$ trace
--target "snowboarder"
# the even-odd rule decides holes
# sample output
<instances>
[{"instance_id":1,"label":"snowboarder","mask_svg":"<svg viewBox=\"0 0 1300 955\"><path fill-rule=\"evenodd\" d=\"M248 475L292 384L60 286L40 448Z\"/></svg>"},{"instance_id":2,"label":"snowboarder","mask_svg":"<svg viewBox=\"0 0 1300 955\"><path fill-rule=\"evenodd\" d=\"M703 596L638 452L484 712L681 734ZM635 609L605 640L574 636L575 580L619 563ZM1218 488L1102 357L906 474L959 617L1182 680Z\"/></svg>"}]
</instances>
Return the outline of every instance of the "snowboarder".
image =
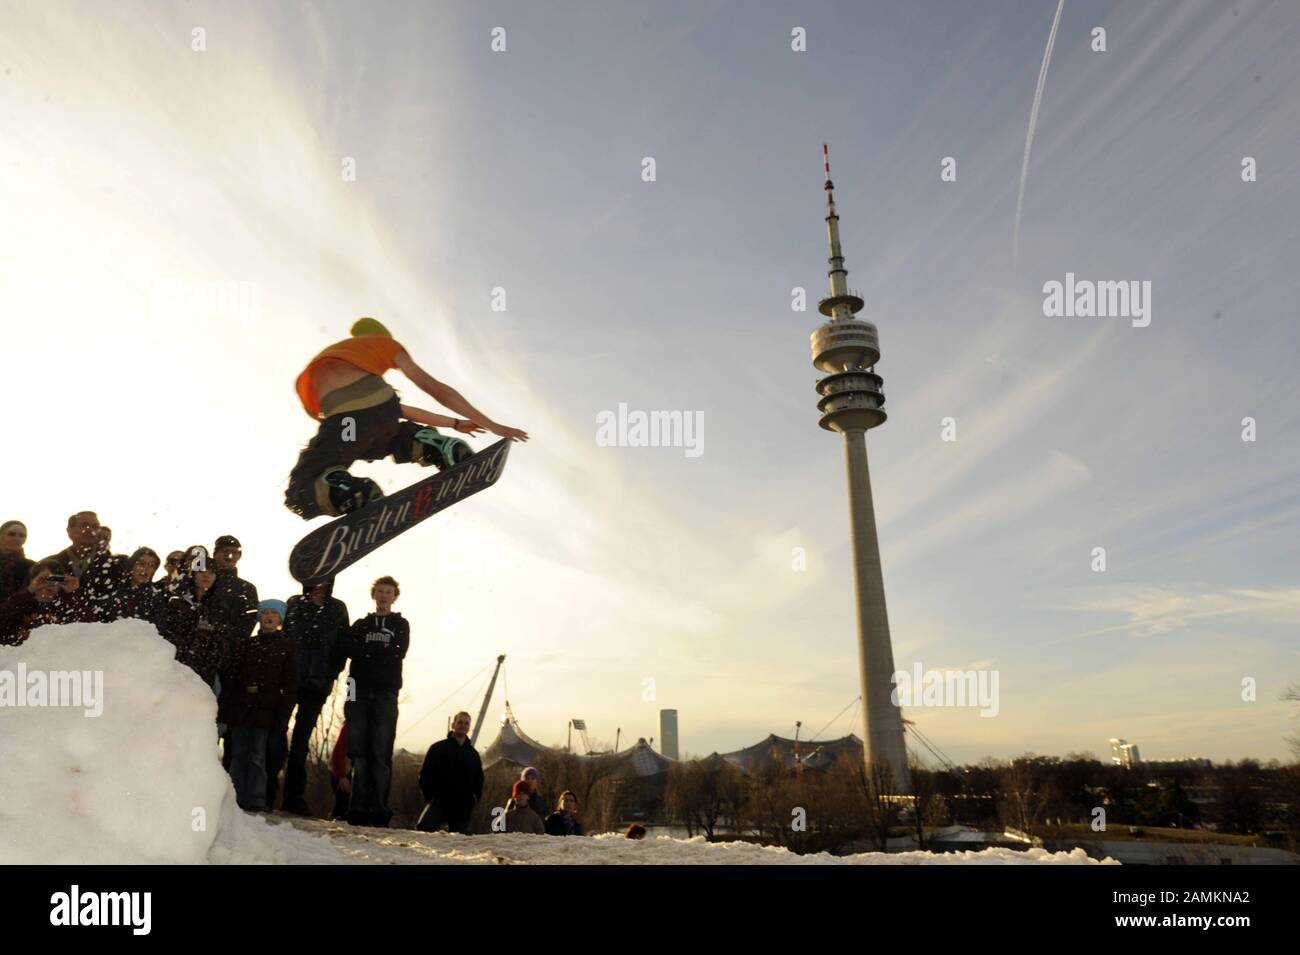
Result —
<instances>
[{"instance_id":1,"label":"snowboarder","mask_svg":"<svg viewBox=\"0 0 1300 955\"><path fill-rule=\"evenodd\" d=\"M300 456L290 475L284 499L288 508L307 520L323 514L339 517L383 495L374 480L352 475L347 469L358 460L373 461L389 456L396 462L447 467L469 456L469 446L459 439L440 434L435 426L451 427L461 434L474 435L489 431L505 438L527 441L527 432L496 423L473 406L453 388L438 381L416 364L383 324L368 316L353 324L350 338L333 344L316 355L297 379L296 390L307 414L322 423ZM383 374L396 367L440 404L465 417L454 418L401 404L395 391L383 380Z\"/></svg>"}]
</instances>

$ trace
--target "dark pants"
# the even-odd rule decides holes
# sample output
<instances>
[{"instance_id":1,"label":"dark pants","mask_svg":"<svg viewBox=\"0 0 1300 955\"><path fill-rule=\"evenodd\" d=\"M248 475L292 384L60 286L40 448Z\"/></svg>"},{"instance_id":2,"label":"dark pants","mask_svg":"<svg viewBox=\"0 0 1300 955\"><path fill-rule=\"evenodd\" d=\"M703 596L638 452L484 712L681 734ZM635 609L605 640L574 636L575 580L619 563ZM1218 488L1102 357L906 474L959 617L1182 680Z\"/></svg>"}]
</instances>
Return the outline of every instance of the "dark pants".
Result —
<instances>
[{"instance_id":1,"label":"dark pants","mask_svg":"<svg viewBox=\"0 0 1300 955\"><path fill-rule=\"evenodd\" d=\"M422 448L415 448L414 436L424 425L400 419L400 399L394 394L391 398L373 407L333 414L322 421L316 434L302 451L290 475L285 495L286 507L307 519L335 512L328 500L328 490L320 479L327 471L337 467L347 468L357 460L372 461L391 456L396 463L424 462Z\"/></svg>"},{"instance_id":2,"label":"dark pants","mask_svg":"<svg viewBox=\"0 0 1300 955\"><path fill-rule=\"evenodd\" d=\"M268 732L266 763L267 784L266 789L266 807L274 808L279 789L279 775L284 765L288 750L288 717L277 717L272 729Z\"/></svg>"},{"instance_id":3,"label":"dark pants","mask_svg":"<svg viewBox=\"0 0 1300 955\"><path fill-rule=\"evenodd\" d=\"M463 812L455 812L445 811L433 803L427 803L418 820L416 827L418 831L431 832L437 831L446 824L450 832L469 835L470 817L472 810Z\"/></svg>"},{"instance_id":4,"label":"dark pants","mask_svg":"<svg viewBox=\"0 0 1300 955\"><path fill-rule=\"evenodd\" d=\"M297 692L297 715L288 752L288 764L285 771L283 805L287 809L304 799L306 784L306 764L309 752L309 742L327 698L326 693L303 689Z\"/></svg>"},{"instance_id":5,"label":"dark pants","mask_svg":"<svg viewBox=\"0 0 1300 955\"><path fill-rule=\"evenodd\" d=\"M237 803L241 809L258 809L266 807L266 755L267 731L250 725L231 727L229 734L231 755L230 772L236 793Z\"/></svg>"},{"instance_id":6,"label":"dark pants","mask_svg":"<svg viewBox=\"0 0 1300 955\"><path fill-rule=\"evenodd\" d=\"M385 825L391 813L388 805L391 780L391 766L398 714L397 691L357 687L356 699L345 704L348 755L352 765L352 792L348 819Z\"/></svg>"}]
</instances>

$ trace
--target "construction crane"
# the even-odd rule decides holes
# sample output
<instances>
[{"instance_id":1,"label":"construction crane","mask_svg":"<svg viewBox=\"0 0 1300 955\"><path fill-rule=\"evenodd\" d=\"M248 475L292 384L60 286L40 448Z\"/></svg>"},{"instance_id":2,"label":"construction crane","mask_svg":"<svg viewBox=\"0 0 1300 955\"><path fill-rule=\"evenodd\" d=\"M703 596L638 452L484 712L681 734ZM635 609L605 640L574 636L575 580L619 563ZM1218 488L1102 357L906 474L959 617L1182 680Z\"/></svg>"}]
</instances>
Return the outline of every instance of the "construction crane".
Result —
<instances>
[{"instance_id":1,"label":"construction crane","mask_svg":"<svg viewBox=\"0 0 1300 955\"><path fill-rule=\"evenodd\" d=\"M488 709L498 675L506 658L504 654L498 656L493 674L486 691L484 699L470 738L470 744L475 745Z\"/></svg>"}]
</instances>

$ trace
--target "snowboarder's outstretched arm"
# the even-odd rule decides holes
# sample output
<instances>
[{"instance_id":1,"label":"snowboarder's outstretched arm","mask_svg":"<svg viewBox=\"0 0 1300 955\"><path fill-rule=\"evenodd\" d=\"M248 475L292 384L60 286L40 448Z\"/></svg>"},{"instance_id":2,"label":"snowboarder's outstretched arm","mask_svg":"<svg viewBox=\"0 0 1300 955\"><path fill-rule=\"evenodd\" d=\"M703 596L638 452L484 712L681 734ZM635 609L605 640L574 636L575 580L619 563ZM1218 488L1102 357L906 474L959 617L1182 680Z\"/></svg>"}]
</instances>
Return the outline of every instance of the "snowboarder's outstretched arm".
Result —
<instances>
[{"instance_id":1,"label":"snowboarder's outstretched arm","mask_svg":"<svg viewBox=\"0 0 1300 955\"><path fill-rule=\"evenodd\" d=\"M414 406L400 405L399 410L404 419L415 422L436 427L440 426L453 428L462 433L474 435L483 433L484 429L476 423L467 419L460 419L428 411Z\"/></svg>"},{"instance_id":2,"label":"snowboarder's outstretched arm","mask_svg":"<svg viewBox=\"0 0 1300 955\"><path fill-rule=\"evenodd\" d=\"M517 440L526 441L528 437L527 433L519 429L499 424L479 411L452 387L436 380L416 364L404 349L395 356L395 362L399 370L437 402L497 435Z\"/></svg>"}]
</instances>

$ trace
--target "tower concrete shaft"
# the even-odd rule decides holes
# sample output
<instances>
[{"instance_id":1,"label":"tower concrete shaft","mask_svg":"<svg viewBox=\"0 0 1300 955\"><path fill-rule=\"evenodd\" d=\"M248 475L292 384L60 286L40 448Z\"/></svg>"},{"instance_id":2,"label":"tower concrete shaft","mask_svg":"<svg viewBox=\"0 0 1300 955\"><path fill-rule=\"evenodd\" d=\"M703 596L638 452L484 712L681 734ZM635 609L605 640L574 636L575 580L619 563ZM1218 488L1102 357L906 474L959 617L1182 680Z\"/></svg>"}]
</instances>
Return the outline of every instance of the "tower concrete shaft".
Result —
<instances>
[{"instance_id":1,"label":"tower concrete shaft","mask_svg":"<svg viewBox=\"0 0 1300 955\"><path fill-rule=\"evenodd\" d=\"M864 430L845 432L845 444L857 611L859 671L863 710L864 756L869 772L874 760L889 766L891 788L899 794L911 791L904 739L901 710L892 700L894 666Z\"/></svg>"},{"instance_id":2,"label":"tower concrete shaft","mask_svg":"<svg viewBox=\"0 0 1300 955\"><path fill-rule=\"evenodd\" d=\"M831 295L819 302L819 311L830 319L811 335L813 365L828 374L817 382L821 427L844 434L845 441L857 611L859 661L864 733L864 758L869 778L899 794L911 791L901 713L892 700L894 666L864 432L885 423L883 380L873 369L880 356L877 328L856 315L865 306L861 297L848 289L827 148L824 144L827 210ZM888 778L880 777L881 766L889 768Z\"/></svg>"}]
</instances>

